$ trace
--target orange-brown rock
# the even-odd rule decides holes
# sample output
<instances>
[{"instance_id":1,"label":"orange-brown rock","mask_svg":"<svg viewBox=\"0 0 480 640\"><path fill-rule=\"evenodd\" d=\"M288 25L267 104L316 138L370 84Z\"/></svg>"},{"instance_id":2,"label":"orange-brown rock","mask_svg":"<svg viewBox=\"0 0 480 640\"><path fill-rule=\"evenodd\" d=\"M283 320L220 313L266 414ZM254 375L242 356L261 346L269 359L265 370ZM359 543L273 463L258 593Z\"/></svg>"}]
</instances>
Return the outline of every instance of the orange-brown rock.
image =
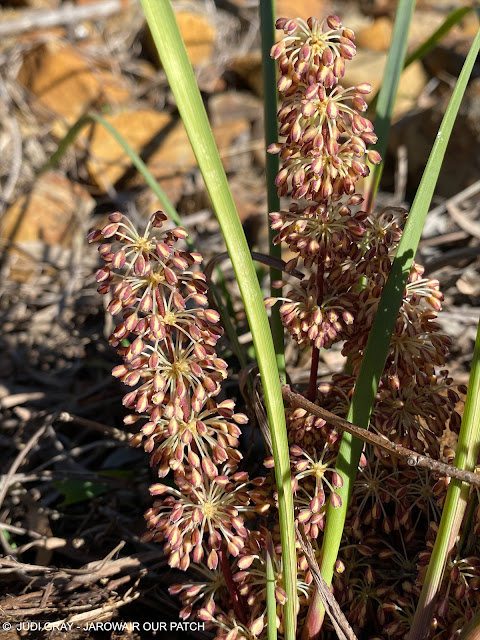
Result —
<instances>
[{"instance_id":1,"label":"orange-brown rock","mask_svg":"<svg viewBox=\"0 0 480 640\"><path fill-rule=\"evenodd\" d=\"M98 107L104 104L123 104L130 98L129 91L123 80L117 78L114 74L97 68L74 48L60 41L51 41L36 47L26 54L18 79L47 107L64 118L69 124L73 124L79 117L93 107Z\"/></svg>"},{"instance_id":2,"label":"orange-brown rock","mask_svg":"<svg viewBox=\"0 0 480 640\"><path fill-rule=\"evenodd\" d=\"M372 84L372 93L367 97L367 101L372 98L380 88L388 54L384 52L378 52L359 50L347 67L342 83L346 87L365 82ZM396 102L394 110L394 119L398 117L416 106L417 100L427 81L427 76L420 61L415 61L401 74Z\"/></svg>"},{"instance_id":3,"label":"orange-brown rock","mask_svg":"<svg viewBox=\"0 0 480 640\"><path fill-rule=\"evenodd\" d=\"M216 28L201 15L189 12L177 12L176 17L178 25L187 49L188 56L192 64L196 65L209 60L213 52L216 33Z\"/></svg>"},{"instance_id":4,"label":"orange-brown rock","mask_svg":"<svg viewBox=\"0 0 480 640\"><path fill-rule=\"evenodd\" d=\"M194 66L206 62L211 58L214 47L216 35L216 29L201 13L197 13L185 11L180 11L176 13L176 18L190 61ZM144 43L147 49L150 53L151 58L161 65L154 42L149 30L147 29L144 39Z\"/></svg>"},{"instance_id":5,"label":"orange-brown rock","mask_svg":"<svg viewBox=\"0 0 480 640\"><path fill-rule=\"evenodd\" d=\"M151 172L157 180L169 178L183 174L197 164L182 122L167 114L149 110L133 111L105 117L107 121L122 135L135 152L140 154ZM95 124L88 137L90 142L89 148L90 156L87 162L87 167L92 178L100 187L105 189L128 175L132 169L132 163L120 145L101 125ZM215 139L221 153L228 150L234 140L243 134L248 135L250 128L248 122L242 118L237 120L214 126L213 130ZM228 169L228 156L224 163Z\"/></svg>"},{"instance_id":6,"label":"orange-brown rock","mask_svg":"<svg viewBox=\"0 0 480 640\"><path fill-rule=\"evenodd\" d=\"M72 182L58 171L49 171L38 179L34 184L30 192L18 198L6 211L0 227L0 234L2 238L15 242L23 242L41 239L47 244L55 244L68 245L78 226L78 221L84 219L86 215L94 206L95 202L86 189L80 185Z\"/></svg>"},{"instance_id":7,"label":"orange-brown rock","mask_svg":"<svg viewBox=\"0 0 480 640\"><path fill-rule=\"evenodd\" d=\"M37 260L29 256L28 244L41 242L48 246L71 247L74 237L79 234L83 236L84 232L81 223L95 206L95 201L83 187L71 181L59 172L50 171L39 178L33 185L31 191L18 198L6 211L0 227L0 236L8 248L12 242L16 246L8 249L10 254L14 254L16 267L11 271L11 276L25 281L32 274Z\"/></svg>"},{"instance_id":8,"label":"orange-brown rock","mask_svg":"<svg viewBox=\"0 0 480 640\"><path fill-rule=\"evenodd\" d=\"M322 18L332 12L328 7L328 3L323 0L277 0L276 7L276 12L278 17L286 17L290 18L299 17L306 19L311 16Z\"/></svg>"},{"instance_id":9,"label":"orange-brown rock","mask_svg":"<svg viewBox=\"0 0 480 640\"><path fill-rule=\"evenodd\" d=\"M364 28L356 34L356 46L360 49L368 49L376 51L388 51L391 42L393 30L393 24L390 18L383 16L374 20L372 24Z\"/></svg>"}]
</instances>

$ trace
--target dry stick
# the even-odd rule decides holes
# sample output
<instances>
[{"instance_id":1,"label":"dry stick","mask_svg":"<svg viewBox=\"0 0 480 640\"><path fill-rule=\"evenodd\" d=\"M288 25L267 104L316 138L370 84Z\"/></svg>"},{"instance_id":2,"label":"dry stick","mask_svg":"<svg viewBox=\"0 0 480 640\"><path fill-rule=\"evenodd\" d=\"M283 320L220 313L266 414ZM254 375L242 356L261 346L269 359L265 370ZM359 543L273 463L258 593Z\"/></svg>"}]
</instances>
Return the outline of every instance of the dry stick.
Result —
<instances>
[{"instance_id":1,"label":"dry stick","mask_svg":"<svg viewBox=\"0 0 480 640\"><path fill-rule=\"evenodd\" d=\"M310 375L307 396L312 402L315 399L317 390L317 383L320 348L314 345L312 346ZM321 306L323 299L324 260L322 254L320 254L317 263L317 304L319 308Z\"/></svg>"},{"instance_id":2,"label":"dry stick","mask_svg":"<svg viewBox=\"0 0 480 640\"><path fill-rule=\"evenodd\" d=\"M460 230L426 238L422 239L419 244L419 248L430 247L435 247L440 246L444 244L453 244L462 241L467 240L472 235L463 230Z\"/></svg>"},{"instance_id":3,"label":"dry stick","mask_svg":"<svg viewBox=\"0 0 480 640\"><path fill-rule=\"evenodd\" d=\"M305 528L303 524L301 525L302 529L301 531L297 521L295 521L295 527L298 541L306 558L310 571L323 603L337 634L338 640L358 640L348 621L322 575L316 559L315 553L309 539L305 534Z\"/></svg>"},{"instance_id":4,"label":"dry stick","mask_svg":"<svg viewBox=\"0 0 480 640\"><path fill-rule=\"evenodd\" d=\"M57 421L66 422L66 423L71 422L103 433L123 442L127 441L135 434L128 432L119 430L119 429L94 421L62 411L56 418Z\"/></svg>"},{"instance_id":5,"label":"dry stick","mask_svg":"<svg viewBox=\"0 0 480 640\"><path fill-rule=\"evenodd\" d=\"M287 263L283 260L259 252L251 251L252 260L256 261L283 272L285 272L289 275L301 280L305 277L305 274L296 269L287 272L286 267ZM211 279L214 268L223 261L230 258L228 252L224 252L217 254L209 260L204 270L207 281Z\"/></svg>"},{"instance_id":6,"label":"dry stick","mask_svg":"<svg viewBox=\"0 0 480 640\"><path fill-rule=\"evenodd\" d=\"M27 12L19 18L4 21L0 25L0 38L5 37L35 29L49 28L61 25L73 24L77 24L85 20L91 20L106 17L125 8L130 4L129 0L103 0L92 4L75 6L71 4L66 4L55 10L50 9L46 10L34 10Z\"/></svg>"},{"instance_id":7,"label":"dry stick","mask_svg":"<svg viewBox=\"0 0 480 640\"><path fill-rule=\"evenodd\" d=\"M409 466L416 466L425 468L445 476L454 478L480 487L480 474L469 472L420 454L401 445L392 442L383 436L378 435L357 426L312 403L300 395L295 393L288 386L282 386L282 392L283 398L293 405L304 409L310 413L325 420L334 426L368 443L373 445L394 456L404 459Z\"/></svg>"},{"instance_id":8,"label":"dry stick","mask_svg":"<svg viewBox=\"0 0 480 640\"><path fill-rule=\"evenodd\" d=\"M35 432L35 433L28 441L13 462L7 474L4 476L3 483L0 487L0 507L2 505L10 485L10 481L25 458L44 433L51 423L47 422Z\"/></svg>"},{"instance_id":9,"label":"dry stick","mask_svg":"<svg viewBox=\"0 0 480 640\"><path fill-rule=\"evenodd\" d=\"M450 215L453 219L461 228L477 238L480 238L480 223L471 219L466 215L466 211L462 211L454 202L447 202L447 210Z\"/></svg>"},{"instance_id":10,"label":"dry stick","mask_svg":"<svg viewBox=\"0 0 480 640\"><path fill-rule=\"evenodd\" d=\"M10 140L11 152L10 169L8 177L3 188L3 192L0 196L0 215L3 215L8 202L14 191L19 178L22 164L22 140L20 131L17 120L14 114L12 102L6 85L0 76L0 98L5 105L8 111L11 134L11 142Z\"/></svg>"}]
</instances>

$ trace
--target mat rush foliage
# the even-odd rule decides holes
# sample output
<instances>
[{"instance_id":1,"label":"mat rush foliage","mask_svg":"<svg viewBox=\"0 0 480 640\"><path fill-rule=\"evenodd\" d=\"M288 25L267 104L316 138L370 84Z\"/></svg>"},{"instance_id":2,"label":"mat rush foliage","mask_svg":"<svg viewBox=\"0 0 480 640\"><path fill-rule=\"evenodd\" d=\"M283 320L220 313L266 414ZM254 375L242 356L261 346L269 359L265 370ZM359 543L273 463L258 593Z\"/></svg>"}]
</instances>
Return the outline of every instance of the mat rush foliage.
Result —
<instances>
[{"instance_id":1,"label":"mat rush foliage","mask_svg":"<svg viewBox=\"0 0 480 640\"><path fill-rule=\"evenodd\" d=\"M343 433L327 421L292 403L285 410L294 515L298 533L295 550L296 602L288 601L291 580L285 571L284 512L279 515L280 492L276 453L267 442L263 472L251 475L246 469L239 440L248 420L231 399L218 400L228 366L215 350L222 335L219 312L209 307L207 279L201 270L202 256L184 248L185 230L168 224L162 211L154 213L141 233L120 212L113 213L104 227L91 233L88 240L98 242L104 266L97 271L98 292L109 296L108 312L119 319L109 339L122 360L112 373L131 389L123 398L129 428L136 431L130 445L144 448L160 480L149 488L154 500L146 515L145 541L161 542L170 566L187 572L184 581L169 589L181 602L180 618L199 620L224 640L313 637L406 638L413 626L422 637L450 640L458 637L477 612L480 602L480 513L478 490L456 480L450 482L461 488L468 522L460 534L454 530L433 599L420 595L434 580L428 572L450 479L410 465L417 454L452 463L455 453L441 440L446 428L460 432L459 396L445 366L450 340L435 321L443 300L438 281L424 276L422 265L412 262L369 421L371 430L412 451L408 460L392 456L377 446L365 444L352 478L345 474L339 454ZM311 369L306 398L337 416L347 418L367 343L406 223L407 211L390 207L371 213L364 210L357 185L381 159L378 152L368 147L377 141L372 122L364 115L370 84L344 88L341 83L347 63L355 56L354 33L334 15L321 20L279 19L275 25L284 36L270 49L280 71L279 142L270 145L268 152L279 155L281 166L275 181L279 196L290 196L291 205L269 215L277 244L288 248L295 256L283 266L283 279L273 284L283 294L266 298L266 308L277 308L283 325L300 349L311 349ZM347 364L344 372L318 385L317 374L320 351L340 342ZM328 519L341 512L345 521L332 576L324 566ZM346 618L332 613L332 606L316 595L319 566ZM289 604L297 622L285 615ZM345 500L344 482L352 484Z\"/></svg>"}]
</instances>

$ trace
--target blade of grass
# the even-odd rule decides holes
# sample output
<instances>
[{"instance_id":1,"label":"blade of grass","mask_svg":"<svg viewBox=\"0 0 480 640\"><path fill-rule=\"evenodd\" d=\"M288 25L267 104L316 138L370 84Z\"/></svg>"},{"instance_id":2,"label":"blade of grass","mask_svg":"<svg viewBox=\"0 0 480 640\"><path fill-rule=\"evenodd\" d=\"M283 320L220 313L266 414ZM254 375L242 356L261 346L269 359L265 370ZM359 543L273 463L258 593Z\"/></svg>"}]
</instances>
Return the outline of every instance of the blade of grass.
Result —
<instances>
[{"instance_id":1,"label":"blade of grass","mask_svg":"<svg viewBox=\"0 0 480 640\"><path fill-rule=\"evenodd\" d=\"M438 29L414 50L410 55L406 57L403 68L404 70L415 61L423 59L440 41L448 32L470 12L475 8L474 7L463 7L453 10ZM379 96L378 91L369 103L369 111L375 111Z\"/></svg>"},{"instance_id":2,"label":"blade of grass","mask_svg":"<svg viewBox=\"0 0 480 640\"><path fill-rule=\"evenodd\" d=\"M463 95L480 47L480 30L473 43L459 77L435 141L400 242L390 275L386 284L366 347L350 408L346 420L367 429L380 378L382 374L392 335L410 270L418 245L425 220L454 123ZM328 505L321 564L322 575L327 583L331 582L342 535L348 505L351 495L362 448L362 442L344 433L338 457L336 470L343 476L343 487L336 491L342 499L342 506L337 508ZM321 609L317 599L316 606ZM320 615L318 611L312 617Z\"/></svg>"},{"instance_id":3,"label":"blade of grass","mask_svg":"<svg viewBox=\"0 0 480 640\"><path fill-rule=\"evenodd\" d=\"M401 73L403 69L411 20L415 6L415 0L399 0L392 37L392 41L378 98L374 125L378 140L375 148L383 159L386 152L393 111ZM366 210L371 213L383 170L384 160L378 165L370 165L370 174L365 183L364 196Z\"/></svg>"},{"instance_id":4,"label":"blade of grass","mask_svg":"<svg viewBox=\"0 0 480 640\"><path fill-rule=\"evenodd\" d=\"M263 85L264 97L264 118L265 140L266 147L278 140L277 108L276 63L270 56L271 49L275 42L275 0L265 0L259 3L262 52ZM268 211L271 212L280 210L280 200L278 196L275 181L279 168L279 159L277 154L270 154L266 152L266 178ZM271 311L270 322L280 377L285 381L284 330L280 317L279 308L276 304ZM271 256L281 259L281 246L272 244L277 231L272 230L268 220L269 228L269 251ZM270 268L270 283L280 280L282 275L277 269ZM271 287L271 297L277 297L281 295L281 290Z\"/></svg>"},{"instance_id":5,"label":"blade of grass","mask_svg":"<svg viewBox=\"0 0 480 640\"><path fill-rule=\"evenodd\" d=\"M141 0L144 11L155 43L207 188L230 254L252 333L260 371L271 432L277 485L284 579L287 601L284 608L285 640L294 640L296 617L296 563L293 503L290 475L290 463L283 404L275 352L262 296L249 250L218 153L191 66L175 18L171 3L166 1Z\"/></svg>"},{"instance_id":6,"label":"blade of grass","mask_svg":"<svg viewBox=\"0 0 480 640\"><path fill-rule=\"evenodd\" d=\"M404 65L404 69L417 59L421 59L425 57L451 29L454 26L459 22L470 12L475 8L471 6L469 7L461 7L454 10L450 13L442 24L438 27L434 33L430 36L411 53L406 59Z\"/></svg>"},{"instance_id":7,"label":"blade of grass","mask_svg":"<svg viewBox=\"0 0 480 640\"><path fill-rule=\"evenodd\" d=\"M427 634L437 593L442 581L447 560L457 537L464 515L470 488L468 484L452 479L449 485L437 536L435 540L434 546L417 607L408 638L408 640L422 640ZM477 460L480 447L480 322L478 327L471 371L467 395L457 447L454 465L460 469L473 470Z\"/></svg>"}]
</instances>

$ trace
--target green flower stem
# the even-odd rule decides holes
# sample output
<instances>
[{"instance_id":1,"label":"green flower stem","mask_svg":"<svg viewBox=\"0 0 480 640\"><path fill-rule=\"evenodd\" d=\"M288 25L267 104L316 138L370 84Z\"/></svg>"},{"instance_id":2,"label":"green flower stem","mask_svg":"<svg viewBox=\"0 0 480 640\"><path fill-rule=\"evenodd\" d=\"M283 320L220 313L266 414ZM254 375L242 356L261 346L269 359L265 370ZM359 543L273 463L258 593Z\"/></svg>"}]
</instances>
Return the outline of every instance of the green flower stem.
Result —
<instances>
[{"instance_id":1,"label":"green flower stem","mask_svg":"<svg viewBox=\"0 0 480 640\"><path fill-rule=\"evenodd\" d=\"M442 581L448 557L455 543L464 515L470 489L469 485L458 480L452 479L449 485L438 532L417 608L407 640L421 640L426 637L429 626L436 597ZM480 445L480 322L478 327L468 390L458 442L454 465L460 469L473 470L477 461Z\"/></svg>"},{"instance_id":2,"label":"green flower stem","mask_svg":"<svg viewBox=\"0 0 480 640\"><path fill-rule=\"evenodd\" d=\"M380 379L411 267L448 143L463 95L480 47L480 30L473 43L458 80L441 125L407 221L388 280L386 284L366 347L347 420L364 428L368 428L371 413ZM343 476L344 486L337 491L343 501L339 509L328 505L322 555L321 570L326 583L331 583L349 502L352 492L363 442L344 433L337 461L337 471ZM323 608L316 594L307 617L305 637L313 638L318 637Z\"/></svg>"},{"instance_id":3,"label":"green flower stem","mask_svg":"<svg viewBox=\"0 0 480 640\"><path fill-rule=\"evenodd\" d=\"M259 4L262 45L262 62L263 76L265 145L267 146L278 141L277 104L276 69L275 61L270 57L270 52L275 40L275 0L263 0ZM279 169L279 159L277 154L266 153L266 176L268 212L278 211L280 207L280 201L275 183L275 179ZM285 381L284 330L280 317L279 309L276 304L271 311L270 322L280 377ZM269 231L269 245L270 255L281 260L281 246L272 244L277 231L272 230L268 219ZM270 278L272 283L281 279L282 275L278 269L270 268ZM271 297L277 297L281 295L281 290L271 287Z\"/></svg>"},{"instance_id":4,"label":"green flower stem","mask_svg":"<svg viewBox=\"0 0 480 640\"><path fill-rule=\"evenodd\" d=\"M252 333L263 386L272 440L278 496L284 579L287 600L284 611L285 629L285 640L294 640L296 617L296 560L294 523L289 454L283 404L275 351L261 292L249 250L218 153L192 69L175 18L171 3L164 0L141 0L150 29L203 177L221 228L237 279Z\"/></svg>"},{"instance_id":5,"label":"green flower stem","mask_svg":"<svg viewBox=\"0 0 480 640\"><path fill-rule=\"evenodd\" d=\"M275 575L273 559L274 553L273 544L270 533L268 534L266 548L266 589L267 611L267 640L277 640L276 611L275 582Z\"/></svg>"}]
</instances>

